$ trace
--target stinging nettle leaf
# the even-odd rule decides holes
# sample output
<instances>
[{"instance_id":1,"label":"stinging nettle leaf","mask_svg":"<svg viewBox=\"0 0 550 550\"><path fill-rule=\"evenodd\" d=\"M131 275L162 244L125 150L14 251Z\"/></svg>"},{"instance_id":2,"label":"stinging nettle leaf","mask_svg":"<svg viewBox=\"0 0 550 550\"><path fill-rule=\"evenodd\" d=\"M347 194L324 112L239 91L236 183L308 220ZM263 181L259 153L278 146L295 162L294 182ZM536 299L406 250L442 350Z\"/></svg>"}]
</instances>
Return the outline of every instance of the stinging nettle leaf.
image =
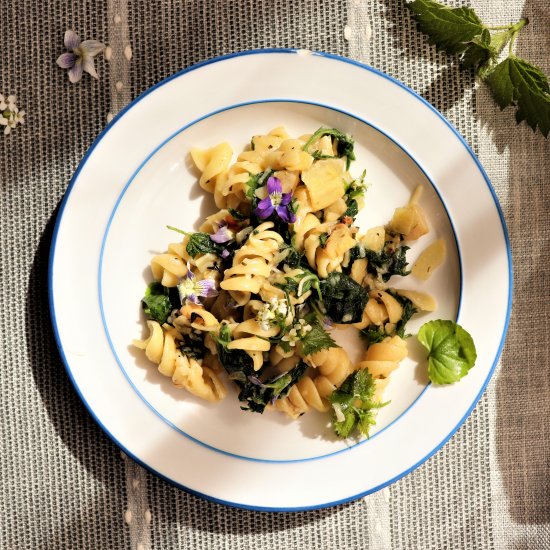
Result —
<instances>
[{"instance_id":1,"label":"stinging nettle leaf","mask_svg":"<svg viewBox=\"0 0 550 550\"><path fill-rule=\"evenodd\" d=\"M431 43L435 44L438 48L444 49L452 53L459 53L465 51L469 42L482 35L485 27L473 9L467 7L451 8L432 0L417 0L406 5L412 12L420 31L428 35Z\"/></svg>"},{"instance_id":2,"label":"stinging nettle leaf","mask_svg":"<svg viewBox=\"0 0 550 550\"><path fill-rule=\"evenodd\" d=\"M496 66L492 72L487 76L486 81L495 100L502 109L510 105L517 105L516 119L518 123L524 120L535 132L538 127L543 135L547 138L550 131L550 91L547 78L540 69L524 60L511 55Z\"/></svg>"}]
</instances>

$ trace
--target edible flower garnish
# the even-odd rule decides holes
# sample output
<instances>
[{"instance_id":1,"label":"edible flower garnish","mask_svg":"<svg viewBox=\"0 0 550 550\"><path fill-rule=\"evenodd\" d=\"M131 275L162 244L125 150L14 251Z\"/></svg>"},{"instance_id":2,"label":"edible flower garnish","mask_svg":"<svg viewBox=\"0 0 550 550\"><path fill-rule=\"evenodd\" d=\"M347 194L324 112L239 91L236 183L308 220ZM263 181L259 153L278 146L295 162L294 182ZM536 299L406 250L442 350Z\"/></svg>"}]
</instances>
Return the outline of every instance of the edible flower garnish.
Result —
<instances>
[{"instance_id":1,"label":"edible flower garnish","mask_svg":"<svg viewBox=\"0 0 550 550\"><path fill-rule=\"evenodd\" d=\"M231 241L234 237L234 233L228 229L227 225L223 221L217 230L214 234L210 235L210 239L215 242L219 244L225 243Z\"/></svg>"},{"instance_id":2,"label":"edible flower garnish","mask_svg":"<svg viewBox=\"0 0 550 550\"><path fill-rule=\"evenodd\" d=\"M201 304L199 298L205 298L217 296L218 292L215 286L215 281L208 278L200 280L196 280L196 278L188 265L188 271L186 276L181 280L177 286L180 299L182 304L188 301L197 304Z\"/></svg>"},{"instance_id":3,"label":"edible flower garnish","mask_svg":"<svg viewBox=\"0 0 550 550\"><path fill-rule=\"evenodd\" d=\"M270 326L282 321L287 317L288 309L287 300L284 298L278 299L280 298L273 297L268 303L264 303L257 314L257 320L263 330L269 330Z\"/></svg>"},{"instance_id":4,"label":"edible flower garnish","mask_svg":"<svg viewBox=\"0 0 550 550\"><path fill-rule=\"evenodd\" d=\"M305 319L299 319L299 320L288 333L283 336L282 340L288 343L291 347L295 347L296 343L301 340L312 330L312 326L305 321Z\"/></svg>"},{"instance_id":5,"label":"edible flower garnish","mask_svg":"<svg viewBox=\"0 0 550 550\"><path fill-rule=\"evenodd\" d=\"M68 69L69 79L71 83L75 83L79 82L83 75L83 71L88 72L93 78L100 79L95 69L93 57L105 49L105 45L96 40L86 40L82 42L77 34L72 30L67 30L64 37L64 45L70 51L60 55L57 60L57 65L63 69Z\"/></svg>"},{"instance_id":6,"label":"edible flower garnish","mask_svg":"<svg viewBox=\"0 0 550 550\"><path fill-rule=\"evenodd\" d=\"M296 218L295 214L290 210L289 206L291 202L292 194L282 192L282 182L277 178L272 176L267 179L267 186L268 196L261 200L254 212L260 219L267 219L275 211L278 216L284 221L288 223L294 223Z\"/></svg>"},{"instance_id":7,"label":"edible flower garnish","mask_svg":"<svg viewBox=\"0 0 550 550\"><path fill-rule=\"evenodd\" d=\"M23 124L24 122L25 110L19 110L16 104L16 95L10 95L6 98L0 93L0 126L4 126L4 135L8 135L11 131L14 128L19 124Z\"/></svg>"}]
</instances>

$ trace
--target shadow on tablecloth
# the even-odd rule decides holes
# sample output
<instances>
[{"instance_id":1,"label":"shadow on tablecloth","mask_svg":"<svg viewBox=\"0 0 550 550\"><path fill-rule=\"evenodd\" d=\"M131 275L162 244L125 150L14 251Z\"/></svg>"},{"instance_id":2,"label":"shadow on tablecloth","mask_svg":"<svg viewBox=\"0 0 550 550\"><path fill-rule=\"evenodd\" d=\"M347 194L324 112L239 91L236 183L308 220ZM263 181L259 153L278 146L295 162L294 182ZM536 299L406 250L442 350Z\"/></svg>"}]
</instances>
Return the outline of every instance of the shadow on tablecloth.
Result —
<instances>
[{"instance_id":1,"label":"shadow on tablecloth","mask_svg":"<svg viewBox=\"0 0 550 550\"><path fill-rule=\"evenodd\" d=\"M524 123L514 129L508 120L504 125L504 118L514 116L510 108L502 112L494 109L486 117L498 150L509 150L509 195L502 203L508 225L514 263L514 296L513 311L507 339L502 358L502 367L496 381L497 430L496 435L498 462L508 499L509 512L516 523L537 525L550 523L550 433L549 429L550 407L550 297L550 227L548 215L550 211L550 142L544 139L539 132L535 135ZM539 0L526 0L522 15L531 21L517 40L517 55L528 60L550 73L548 54L548 29L550 25L550 10ZM519 541L515 548L525 548Z\"/></svg>"},{"instance_id":2,"label":"shadow on tablecloth","mask_svg":"<svg viewBox=\"0 0 550 550\"><path fill-rule=\"evenodd\" d=\"M496 414L496 457L506 498L498 507L506 509L516 523L528 525L550 524L550 433L547 426L550 413L550 325L550 289L550 224L547 217L550 207L550 143L538 131L536 135L525 123L516 126L513 108L500 111L485 84L479 83L472 107L479 124L490 136L501 158L509 157L509 164L504 161L500 174L505 184L499 185L500 176L493 182L502 207L509 231L514 265L514 297L513 312L501 361L502 366L492 383L496 385L496 403L490 403ZM394 67L393 74L399 78L401 73L414 75L406 83L415 87L415 73L432 70L435 78L418 92L460 128L460 103L464 97L472 96L474 81L472 72L462 70L454 57L442 52L435 53L425 38L420 45L416 40L416 32L409 16L397 21L395 14L401 12L397 6L398 0L381 0L387 22L385 30L391 34L393 46L399 50L404 67ZM548 29L550 25L550 11L545 0L526 0L522 14L531 22L521 33L516 43L516 54L539 66L548 75L550 71L548 56ZM474 134L465 136L478 154L480 137ZM493 8L489 7L489 14L484 14L476 8L482 17L495 17ZM500 498L499 489L493 486L491 499ZM499 172L500 167L491 166L490 173ZM517 548L523 548L520 540Z\"/></svg>"}]
</instances>

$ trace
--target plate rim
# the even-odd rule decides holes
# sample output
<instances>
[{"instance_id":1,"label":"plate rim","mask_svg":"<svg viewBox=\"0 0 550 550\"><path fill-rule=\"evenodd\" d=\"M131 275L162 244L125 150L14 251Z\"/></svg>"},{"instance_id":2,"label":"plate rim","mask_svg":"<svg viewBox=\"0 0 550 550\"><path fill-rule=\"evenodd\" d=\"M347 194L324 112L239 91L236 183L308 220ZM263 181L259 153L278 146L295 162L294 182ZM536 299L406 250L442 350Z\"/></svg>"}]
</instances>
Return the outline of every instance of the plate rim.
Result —
<instances>
[{"instance_id":1,"label":"plate rim","mask_svg":"<svg viewBox=\"0 0 550 550\"><path fill-rule=\"evenodd\" d=\"M478 403L494 373L502 353L509 326L513 296L513 269L510 240L506 223L498 198L489 178L479 160L464 138L445 116L423 97L397 79L367 64L345 57L325 52L287 48L268 48L266 49L255 49L232 53L207 59L174 73L145 90L121 110L105 127L94 140L80 161L65 192L57 214L51 240L48 264L48 291L50 315L55 341L66 372L79 397L94 420L108 437L127 455L151 473L178 488L209 501L241 509L260 511L285 512L306 511L326 508L352 501L378 491L400 479L413 471L440 450L460 428ZM506 316L499 345L492 364L480 389L469 408L448 435L426 455L409 468L383 483L354 495L334 501L310 506L286 507L265 507L227 501L189 488L157 471L127 449L108 429L99 419L77 384L64 351L58 328L54 303L53 282L53 269L58 233L68 199L78 179L79 175L92 153L107 133L136 104L158 88L190 72L210 64L221 62L229 59L259 54L286 54L319 56L353 65L382 77L406 91L436 114L459 140L474 162L489 190L498 214L506 248L508 271L508 292L506 308Z\"/></svg>"}]
</instances>

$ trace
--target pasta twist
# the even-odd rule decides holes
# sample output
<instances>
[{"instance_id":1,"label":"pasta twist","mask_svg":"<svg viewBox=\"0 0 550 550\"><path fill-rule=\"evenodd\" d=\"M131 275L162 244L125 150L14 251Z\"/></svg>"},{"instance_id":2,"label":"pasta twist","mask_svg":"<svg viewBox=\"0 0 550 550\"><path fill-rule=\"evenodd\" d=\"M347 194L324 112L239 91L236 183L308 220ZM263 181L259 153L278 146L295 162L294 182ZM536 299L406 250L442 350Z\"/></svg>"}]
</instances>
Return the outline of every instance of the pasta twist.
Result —
<instances>
[{"instance_id":1,"label":"pasta twist","mask_svg":"<svg viewBox=\"0 0 550 550\"><path fill-rule=\"evenodd\" d=\"M187 259L187 254L185 248L186 244L178 243L173 243L168 246L168 252L154 256L150 264L153 276L156 281L160 281L163 286L168 287L174 287L178 284L179 280L187 274L188 270L186 265Z\"/></svg>"},{"instance_id":2,"label":"pasta twist","mask_svg":"<svg viewBox=\"0 0 550 550\"><path fill-rule=\"evenodd\" d=\"M315 268L320 278L326 278L330 272L342 272L342 263L347 252L357 244L348 226L344 224L324 223L309 231L304 241L304 246L307 260L311 267ZM324 233L330 233L324 247L321 246L320 236Z\"/></svg>"},{"instance_id":3,"label":"pasta twist","mask_svg":"<svg viewBox=\"0 0 550 550\"><path fill-rule=\"evenodd\" d=\"M298 139L287 139L282 142L277 150L272 150L265 154L265 161L267 166L275 170L303 171L309 169L313 163L313 157L308 153L303 150L304 142Z\"/></svg>"},{"instance_id":4,"label":"pasta twist","mask_svg":"<svg viewBox=\"0 0 550 550\"><path fill-rule=\"evenodd\" d=\"M311 230L317 227L321 223L318 218L313 212L306 186L301 185L296 188L294 195L294 198L297 206L296 219L293 225L294 241L296 249L300 251L304 251L304 241L307 233Z\"/></svg>"},{"instance_id":5,"label":"pasta twist","mask_svg":"<svg viewBox=\"0 0 550 550\"><path fill-rule=\"evenodd\" d=\"M263 353L270 350L271 345L268 339L277 335L280 331L279 326L270 326L264 329L256 319L256 313L263 303L252 299L245 308L244 316L245 320L235 326L232 331L232 340L226 347L231 350L236 349L245 351L253 361L253 367L255 371L259 370L263 365L264 361L263 357Z\"/></svg>"},{"instance_id":6,"label":"pasta twist","mask_svg":"<svg viewBox=\"0 0 550 550\"><path fill-rule=\"evenodd\" d=\"M275 407L294 419L312 408L319 411L326 411L331 407L327 399L335 389L339 387L353 370L353 366L346 352L341 348L327 348L305 358L306 362L318 370L319 374L305 374L290 390L287 397L275 401Z\"/></svg>"},{"instance_id":7,"label":"pasta twist","mask_svg":"<svg viewBox=\"0 0 550 550\"><path fill-rule=\"evenodd\" d=\"M361 321L352 325L359 329L363 329L371 325L383 326L387 334L391 334L395 329L397 323L401 320L403 313L403 308L396 298L384 290L371 290L369 293L369 298L363 312Z\"/></svg>"},{"instance_id":8,"label":"pasta twist","mask_svg":"<svg viewBox=\"0 0 550 550\"><path fill-rule=\"evenodd\" d=\"M284 239L278 233L269 230L275 225L271 222L264 222L254 230L247 241L234 255L232 267L225 271L223 280L220 285L222 289L229 291L233 299L241 306L248 302L252 293L257 294L270 274L274 257Z\"/></svg>"},{"instance_id":9,"label":"pasta twist","mask_svg":"<svg viewBox=\"0 0 550 550\"><path fill-rule=\"evenodd\" d=\"M206 191L211 193L215 192L216 185L220 176L224 174L228 168L232 157L232 150L229 144L222 143L214 147L204 150L196 148L192 149L190 154L196 166L202 173L199 182L200 186Z\"/></svg>"},{"instance_id":10,"label":"pasta twist","mask_svg":"<svg viewBox=\"0 0 550 550\"><path fill-rule=\"evenodd\" d=\"M155 321L146 321L150 332L149 337L144 340L134 340L133 345L143 350L150 361L158 365L159 372L165 376L170 377L175 386L186 389L198 397L211 401L217 401L226 396L226 389L214 371L210 368L201 366L200 362L193 358L189 358L181 353L178 348L177 342L180 338L178 331L171 327L165 328Z\"/></svg>"},{"instance_id":11,"label":"pasta twist","mask_svg":"<svg viewBox=\"0 0 550 550\"><path fill-rule=\"evenodd\" d=\"M390 374L398 367L400 362L408 355L407 345L405 340L396 335L396 336L386 338L382 341L371 345L367 350L362 361L357 364L357 369L367 369L374 379L376 386L375 399L381 400L382 394L388 383Z\"/></svg>"}]
</instances>

